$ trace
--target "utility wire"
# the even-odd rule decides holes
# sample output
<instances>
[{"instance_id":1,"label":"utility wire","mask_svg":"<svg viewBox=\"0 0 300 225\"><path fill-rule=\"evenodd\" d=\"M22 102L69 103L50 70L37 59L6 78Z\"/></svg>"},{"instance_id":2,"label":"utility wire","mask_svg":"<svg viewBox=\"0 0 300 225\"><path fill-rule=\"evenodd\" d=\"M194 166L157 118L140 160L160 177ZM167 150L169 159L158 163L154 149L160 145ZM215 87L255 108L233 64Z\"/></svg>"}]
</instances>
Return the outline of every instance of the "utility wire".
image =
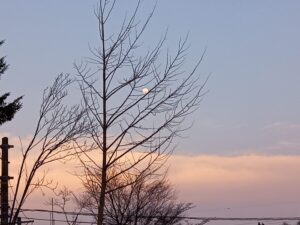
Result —
<instances>
[{"instance_id":1,"label":"utility wire","mask_svg":"<svg viewBox=\"0 0 300 225\"><path fill-rule=\"evenodd\" d=\"M226 221L286 221L294 221L299 220L300 222L300 217L201 217L185 216L181 216L179 217L175 217L181 219L200 220L208 220L221 221L219 220ZM40 209L23 209L20 211L29 212L40 212L51 213L51 212L59 214L75 215L88 216L93 216L96 214L92 213L79 212L61 211L56 211ZM140 216L143 218L159 218L159 216Z\"/></svg>"},{"instance_id":2,"label":"utility wire","mask_svg":"<svg viewBox=\"0 0 300 225\"><path fill-rule=\"evenodd\" d=\"M74 221L68 220L70 221L58 219L53 219L53 221L58 222L70 222L75 223L73 222L84 224L96 224L96 223L89 221ZM52 220L43 218L30 217L26 217L26 219L28 219L40 221L48 221L48 222ZM22 216L21 218L23 218Z\"/></svg>"},{"instance_id":3,"label":"utility wire","mask_svg":"<svg viewBox=\"0 0 300 225\"><path fill-rule=\"evenodd\" d=\"M47 210L41 209L22 209L19 211L26 212L38 212L53 213L51 212L58 214L76 215L89 216L93 216L96 214L92 213L87 213L81 212L81 213L66 211Z\"/></svg>"}]
</instances>

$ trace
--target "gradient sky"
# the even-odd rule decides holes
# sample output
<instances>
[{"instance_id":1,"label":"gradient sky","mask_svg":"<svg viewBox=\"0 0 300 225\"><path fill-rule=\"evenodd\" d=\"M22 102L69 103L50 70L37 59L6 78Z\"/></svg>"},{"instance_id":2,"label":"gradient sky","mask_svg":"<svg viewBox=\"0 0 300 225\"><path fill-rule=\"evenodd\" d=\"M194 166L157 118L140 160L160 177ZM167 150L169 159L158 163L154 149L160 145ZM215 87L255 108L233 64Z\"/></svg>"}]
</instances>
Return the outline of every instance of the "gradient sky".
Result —
<instances>
[{"instance_id":1,"label":"gradient sky","mask_svg":"<svg viewBox=\"0 0 300 225\"><path fill-rule=\"evenodd\" d=\"M144 42L146 47L151 45L152 41L160 38L163 31L168 27L169 33L167 41L169 48L176 47L176 41L188 33L190 46L187 67L192 66L207 47L207 51L199 72L203 77L212 74L207 85L209 92L205 97L199 110L191 116L194 126L185 134L186 138L180 141L176 154L183 155L212 155L220 160L248 155L271 159L275 157L294 157L293 165L300 165L299 157L300 149L300 63L300 1L258 0L245 1L239 0L185 0L159 0L155 14L145 34ZM69 0L61 1L57 0L45 1L32 0L28 1L7 1L1 1L0 14L1 39L5 39L6 43L1 49L1 56L6 55L10 67L0 81L1 93L11 90L13 97L24 95L24 106L13 121L2 126L0 132L18 136L25 136L31 133L33 129L32 124L41 99L42 90L60 73L73 73L73 62L89 55L88 45L97 45L97 23L92 10L98 1ZM115 15L123 15L124 10L134 7L134 1L127 0L121 2ZM149 12L155 1L145 0L140 13L141 18ZM294 166L290 171L300 172L299 167ZM300 187L299 182L295 182L296 187ZM295 176L288 184L292 185ZM252 172L257 172L254 165ZM287 189L287 194L294 189ZM112 25L118 26L115 20ZM283 197L276 202L284 201ZM237 165L234 160L231 165ZM290 161L284 161L288 166ZM263 171L269 171L265 166ZM300 202L298 197L298 207Z\"/></svg>"},{"instance_id":2,"label":"gradient sky","mask_svg":"<svg viewBox=\"0 0 300 225\"><path fill-rule=\"evenodd\" d=\"M157 40L165 29L169 27L168 47L175 47L178 39L190 33L189 41L191 46L187 66L192 65L207 47L207 53L199 71L203 77L212 72L207 88L209 91L199 110L193 117L196 125L185 135L189 138L180 143L179 151L192 153L225 154L236 154L254 152L262 154L298 154L300 117L299 69L300 47L299 15L300 1L191 1L167 0L159 1L155 15L145 35L145 45L151 45L151 41ZM2 1L0 11L1 39L6 39L6 45L0 49L6 55L10 68L1 81L1 90L10 90L15 96L25 95L23 112L17 115L16 120L0 128L6 131L26 134L31 132L32 109L36 109L40 101L41 90L54 79L59 72L73 73L73 62L89 55L88 44L95 45L97 41L97 32L96 21L92 12L97 1L57 1L17 1ZM144 1L140 17L149 12L155 1ZM123 1L117 15L122 15L121 9L133 7L135 1Z\"/></svg>"}]
</instances>

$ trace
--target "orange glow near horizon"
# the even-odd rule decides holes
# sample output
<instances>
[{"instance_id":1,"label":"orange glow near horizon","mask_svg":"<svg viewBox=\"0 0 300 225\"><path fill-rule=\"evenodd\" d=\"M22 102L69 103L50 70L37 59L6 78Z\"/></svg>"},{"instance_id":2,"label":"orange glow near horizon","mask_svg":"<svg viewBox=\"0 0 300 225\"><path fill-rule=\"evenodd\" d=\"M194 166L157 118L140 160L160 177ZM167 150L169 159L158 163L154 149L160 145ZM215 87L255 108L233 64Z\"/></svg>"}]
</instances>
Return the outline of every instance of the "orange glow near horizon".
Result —
<instances>
[{"instance_id":1,"label":"orange glow near horizon","mask_svg":"<svg viewBox=\"0 0 300 225\"><path fill-rule=\"evenodd\" d=\"M215 215L226 216L261 216L273 215L288 216L295 216L300 205L300 196L295 195L300 188L299 170L300 160L300 156L275 155L250 155L228 156L206 155L197 155L189 156L173 154L169 159L166 165L168 168L168 178L175 188L177 192L179 201L185 201L194 203L196 207L190 211L192 214L198 216L211 216ZM60 163L55 163L45 168L48 177L58 183L60 188L64 186L68 187L77 192L82 191L80 180L74 174L79 171L75 164L71 162L66 164ZM16 177L19 164L17 163L20 158L19 143L16 138L10 138L10 143L14 143L15 147L10 153L10 172L12 176ZM48 195L43 196L40 192L36 192L32 197L32 201L25 207L45 207L44 202L49 199ZM15 180L11 183L14 184Z\"/></svg>"}]
</instances>

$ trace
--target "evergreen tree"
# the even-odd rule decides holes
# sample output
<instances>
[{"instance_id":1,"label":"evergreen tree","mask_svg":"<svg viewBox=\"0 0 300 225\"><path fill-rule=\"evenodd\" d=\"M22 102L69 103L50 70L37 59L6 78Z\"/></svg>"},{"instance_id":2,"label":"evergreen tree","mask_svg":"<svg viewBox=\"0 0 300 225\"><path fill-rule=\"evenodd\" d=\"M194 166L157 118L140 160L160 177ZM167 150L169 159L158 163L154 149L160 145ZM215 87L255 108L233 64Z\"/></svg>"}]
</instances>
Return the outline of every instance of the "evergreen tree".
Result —
<instances>
[{"instance_id":1,"label":"evergreen tree","mask_svg":"<svg viewBox=\"0 0 300 225\"><path fill-rule=\"evenodd\" d=\"M6 93L0 96L0 125L1 125L6 122L12 120L15 114L22 106L22 105L21 101L22 97L19 97L12 102L11 103L7 103L6 100L10 93ZM0 60L0 79L3 73L7 70L8 66L5 61L5 57L1 57ZM5 41L0 41L0 47L4 42Z\"/></svg>"}]
</instances>

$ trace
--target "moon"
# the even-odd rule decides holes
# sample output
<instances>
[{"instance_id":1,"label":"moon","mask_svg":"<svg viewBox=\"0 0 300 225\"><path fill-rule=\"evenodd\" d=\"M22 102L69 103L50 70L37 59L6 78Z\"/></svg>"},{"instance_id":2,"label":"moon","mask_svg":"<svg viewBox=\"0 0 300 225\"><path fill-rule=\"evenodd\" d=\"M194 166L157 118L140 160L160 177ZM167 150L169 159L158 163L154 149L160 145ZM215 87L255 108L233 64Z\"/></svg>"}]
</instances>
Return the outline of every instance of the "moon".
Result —
<instances>
[{"instance_id":1,"label":"moon","mask_svg":"<svg viewBox=\"0 0 300 225\"><path fill-rule=\"evenodd\" d=\"M143 94L147 94L149 91L149 89L147 88L143 88L142 90Z\"/></svg>"}]
</instances>

